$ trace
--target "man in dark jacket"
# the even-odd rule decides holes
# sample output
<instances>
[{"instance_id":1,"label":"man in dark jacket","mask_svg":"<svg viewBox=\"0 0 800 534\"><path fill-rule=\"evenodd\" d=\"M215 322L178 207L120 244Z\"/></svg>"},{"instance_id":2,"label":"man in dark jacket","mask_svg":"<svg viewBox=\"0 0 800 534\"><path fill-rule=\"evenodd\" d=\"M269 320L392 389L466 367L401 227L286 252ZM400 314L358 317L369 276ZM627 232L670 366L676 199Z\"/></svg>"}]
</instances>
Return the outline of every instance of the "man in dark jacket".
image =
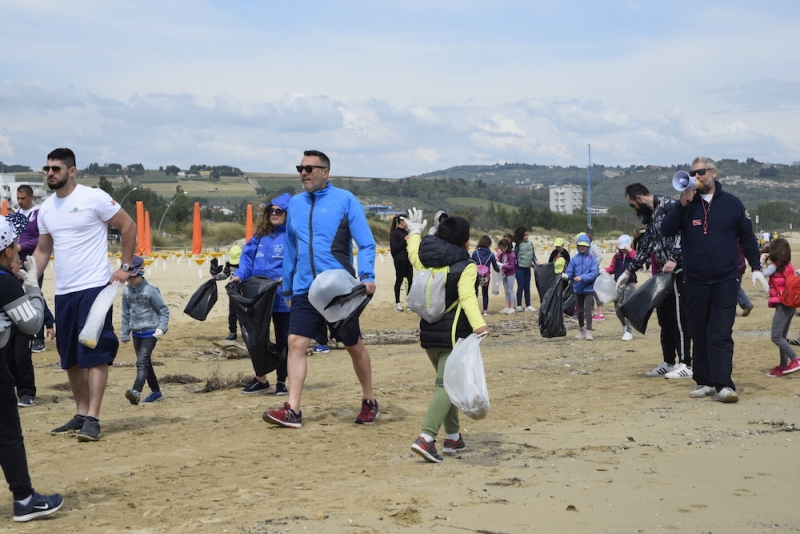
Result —
<instances>
[{"instance_id":1,"label":"man in dark jacket","mask_svg":"<svg viewBox=\"0 0 800 534\"><path fill-rule=\"evenodd\" d=\"M686 188L681 195L680 200L662 221L661 230L665 236L681 235L682 254L685 277L685 293L689 329L694 351L694 378L697 385L689 396L696 398L714 395L717 402L738 403L738 395L731 376L734 345L732 335L739 284L737 253L740 244L753 272L752 282L760 281L764 290L769 290L761 271L758 246L747 211L739 198L722 190L722 186L716 179L718 174L715 162L711 158L699 157L693 161L690 176L698 178L697 189Z\"/></svg>"}]
</instances>

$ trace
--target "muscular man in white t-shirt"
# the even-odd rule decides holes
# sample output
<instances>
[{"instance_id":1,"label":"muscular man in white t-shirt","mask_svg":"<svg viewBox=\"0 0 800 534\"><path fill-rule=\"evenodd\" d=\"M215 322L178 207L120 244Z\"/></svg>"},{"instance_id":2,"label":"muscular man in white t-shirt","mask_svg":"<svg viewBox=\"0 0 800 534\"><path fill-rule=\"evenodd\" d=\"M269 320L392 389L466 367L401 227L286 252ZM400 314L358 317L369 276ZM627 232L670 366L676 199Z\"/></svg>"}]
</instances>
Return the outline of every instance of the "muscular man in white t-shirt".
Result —
<instances>
[{"instance_id":1,"label":"muscular man in white t-shirt","mask_svg":"<svg viewBox=\"0 0 800 534\"><path fill-rule=\"evenodd\" d=\"M74 153L69 149L61 148L49 153L46 167L48 187L56 192L44 202L39 211L39 242L33 254L40 273L46 268L51 252L55 257L55 291L56 339L62 368L67 370L70 384L76 403L77 413L68 423L51 431L54 435L78 431L77 439L81 441L96 441L100 435L99 413L108 377L108 366L112 364L119 344L113 329L110 309L96 347L91 349L78 343L78 334L85 324L90 307L99 292L110 282L125 282L128 278L136 242L136 225L129 215L104 191L75 184L77 170ZM122 237L122 268L112 272L107 257L107 229L109 224L119 229Z\"/></svg>"}]
</instances>

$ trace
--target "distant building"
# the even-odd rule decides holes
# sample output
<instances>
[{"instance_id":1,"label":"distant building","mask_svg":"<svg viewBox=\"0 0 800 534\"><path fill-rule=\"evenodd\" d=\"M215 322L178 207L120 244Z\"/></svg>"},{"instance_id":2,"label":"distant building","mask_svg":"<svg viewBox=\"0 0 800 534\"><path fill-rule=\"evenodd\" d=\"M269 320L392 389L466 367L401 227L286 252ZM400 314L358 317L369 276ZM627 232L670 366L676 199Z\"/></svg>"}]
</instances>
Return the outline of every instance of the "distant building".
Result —
<instances>
[{"instance_id":1,"label":"distant building","mask_svg":"<svg viewBox=\"0 0 800 534\"><path fill-rule=\"evenodd\" d=\"M792 166L800 166L800 161L796 161L792 163Z\"/></svg>"},{"instance_id":2,"label":"distant building","mask_svg":"<svg viewBox=\"0 0 800 534\"><path fill-rule=\"evenodd\" d=\"M0 198L7 201L9 207L15 209L18 207L16 202L17 196L17 190L20 185L28 185L32 188L34 196L34 203L39 206L48 196L43 186L41 181L37 182L16 182L16 174L8 173L0 174Z\"/></svg>"},{"instance_id":3,"label":"distant building","mask_svg":"<svg viewBox=\"0 0 800 534\"><path fill-rule=\"evenodd\" d=\"M392 218L396 215L407 215L403 212L394 210L392 205L382 204L373 204L369 205L362 205L366 213L370 213L378 215L382 219L387 220Z\"/></svg>"},{"instance_id":4,"label":"distant building","mask_svg":"<svg viewBox=\"0 0 800 534\"><path fill-rule=\"evenodd\" d=\"M583 196L582 187L578 185L564 185L562 186L550 186L549 190L550 210L555 213L572 214L574 210L583 208Z\"/></svg>"}]
</instances>

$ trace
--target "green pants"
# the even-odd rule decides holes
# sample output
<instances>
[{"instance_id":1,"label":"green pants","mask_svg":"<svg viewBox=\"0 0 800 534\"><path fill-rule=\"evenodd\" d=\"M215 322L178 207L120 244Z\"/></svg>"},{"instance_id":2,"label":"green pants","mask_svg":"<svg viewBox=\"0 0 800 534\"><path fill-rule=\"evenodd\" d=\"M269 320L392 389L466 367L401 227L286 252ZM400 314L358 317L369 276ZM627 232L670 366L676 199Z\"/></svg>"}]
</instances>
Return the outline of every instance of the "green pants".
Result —
<instances>
[{"instance_id":1,"label":"green pants","mask_svg":"<svg viewBox=\"0 0 800 534\"><path fill-rule=\"evenodd\" d=\"M459 419L458 408L452 404L443 385L444 368L452 349L436 348L426 348L426 352L437 373L434 394L427 411L422 428L423 433L435 438L443 422L446 434L455 434L459 432Z\"/></svg>"}]
</instances>

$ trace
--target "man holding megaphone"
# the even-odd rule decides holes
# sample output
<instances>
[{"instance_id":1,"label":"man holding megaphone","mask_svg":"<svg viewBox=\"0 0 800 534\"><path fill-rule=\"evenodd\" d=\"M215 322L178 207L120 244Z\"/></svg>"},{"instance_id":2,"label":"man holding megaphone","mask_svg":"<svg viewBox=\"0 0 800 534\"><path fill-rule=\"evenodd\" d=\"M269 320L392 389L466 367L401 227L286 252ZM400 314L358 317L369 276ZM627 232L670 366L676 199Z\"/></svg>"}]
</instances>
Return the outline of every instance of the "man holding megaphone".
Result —
<instances>
[{"instance_id":1,"label":"man holding megaphone","mask_svg":"<svg viewBox=\"0 0 800 534\"><path fill-rule=\"evenodd\" d=\"M753 272L752 283L760 282L764 291L768 291L768 286L761 272L758 244L753 231L749 215L739 198L722 190L722 185L716 180L718 172L714 160L699 156L692 163L692 170L688 173L690 180L682 192L680 200L662 221L661 230L665 236L680 236L684 271L684 283L689 332L693 345L695 389L689 395L694 398L715 395L715 400L726 403L738 403L738 395L731 376L734 343L732 337L739 285L738 248L740 243ZM690 187L691 179L696 179L695 187Z\"/></svg>"}]
</instances>

